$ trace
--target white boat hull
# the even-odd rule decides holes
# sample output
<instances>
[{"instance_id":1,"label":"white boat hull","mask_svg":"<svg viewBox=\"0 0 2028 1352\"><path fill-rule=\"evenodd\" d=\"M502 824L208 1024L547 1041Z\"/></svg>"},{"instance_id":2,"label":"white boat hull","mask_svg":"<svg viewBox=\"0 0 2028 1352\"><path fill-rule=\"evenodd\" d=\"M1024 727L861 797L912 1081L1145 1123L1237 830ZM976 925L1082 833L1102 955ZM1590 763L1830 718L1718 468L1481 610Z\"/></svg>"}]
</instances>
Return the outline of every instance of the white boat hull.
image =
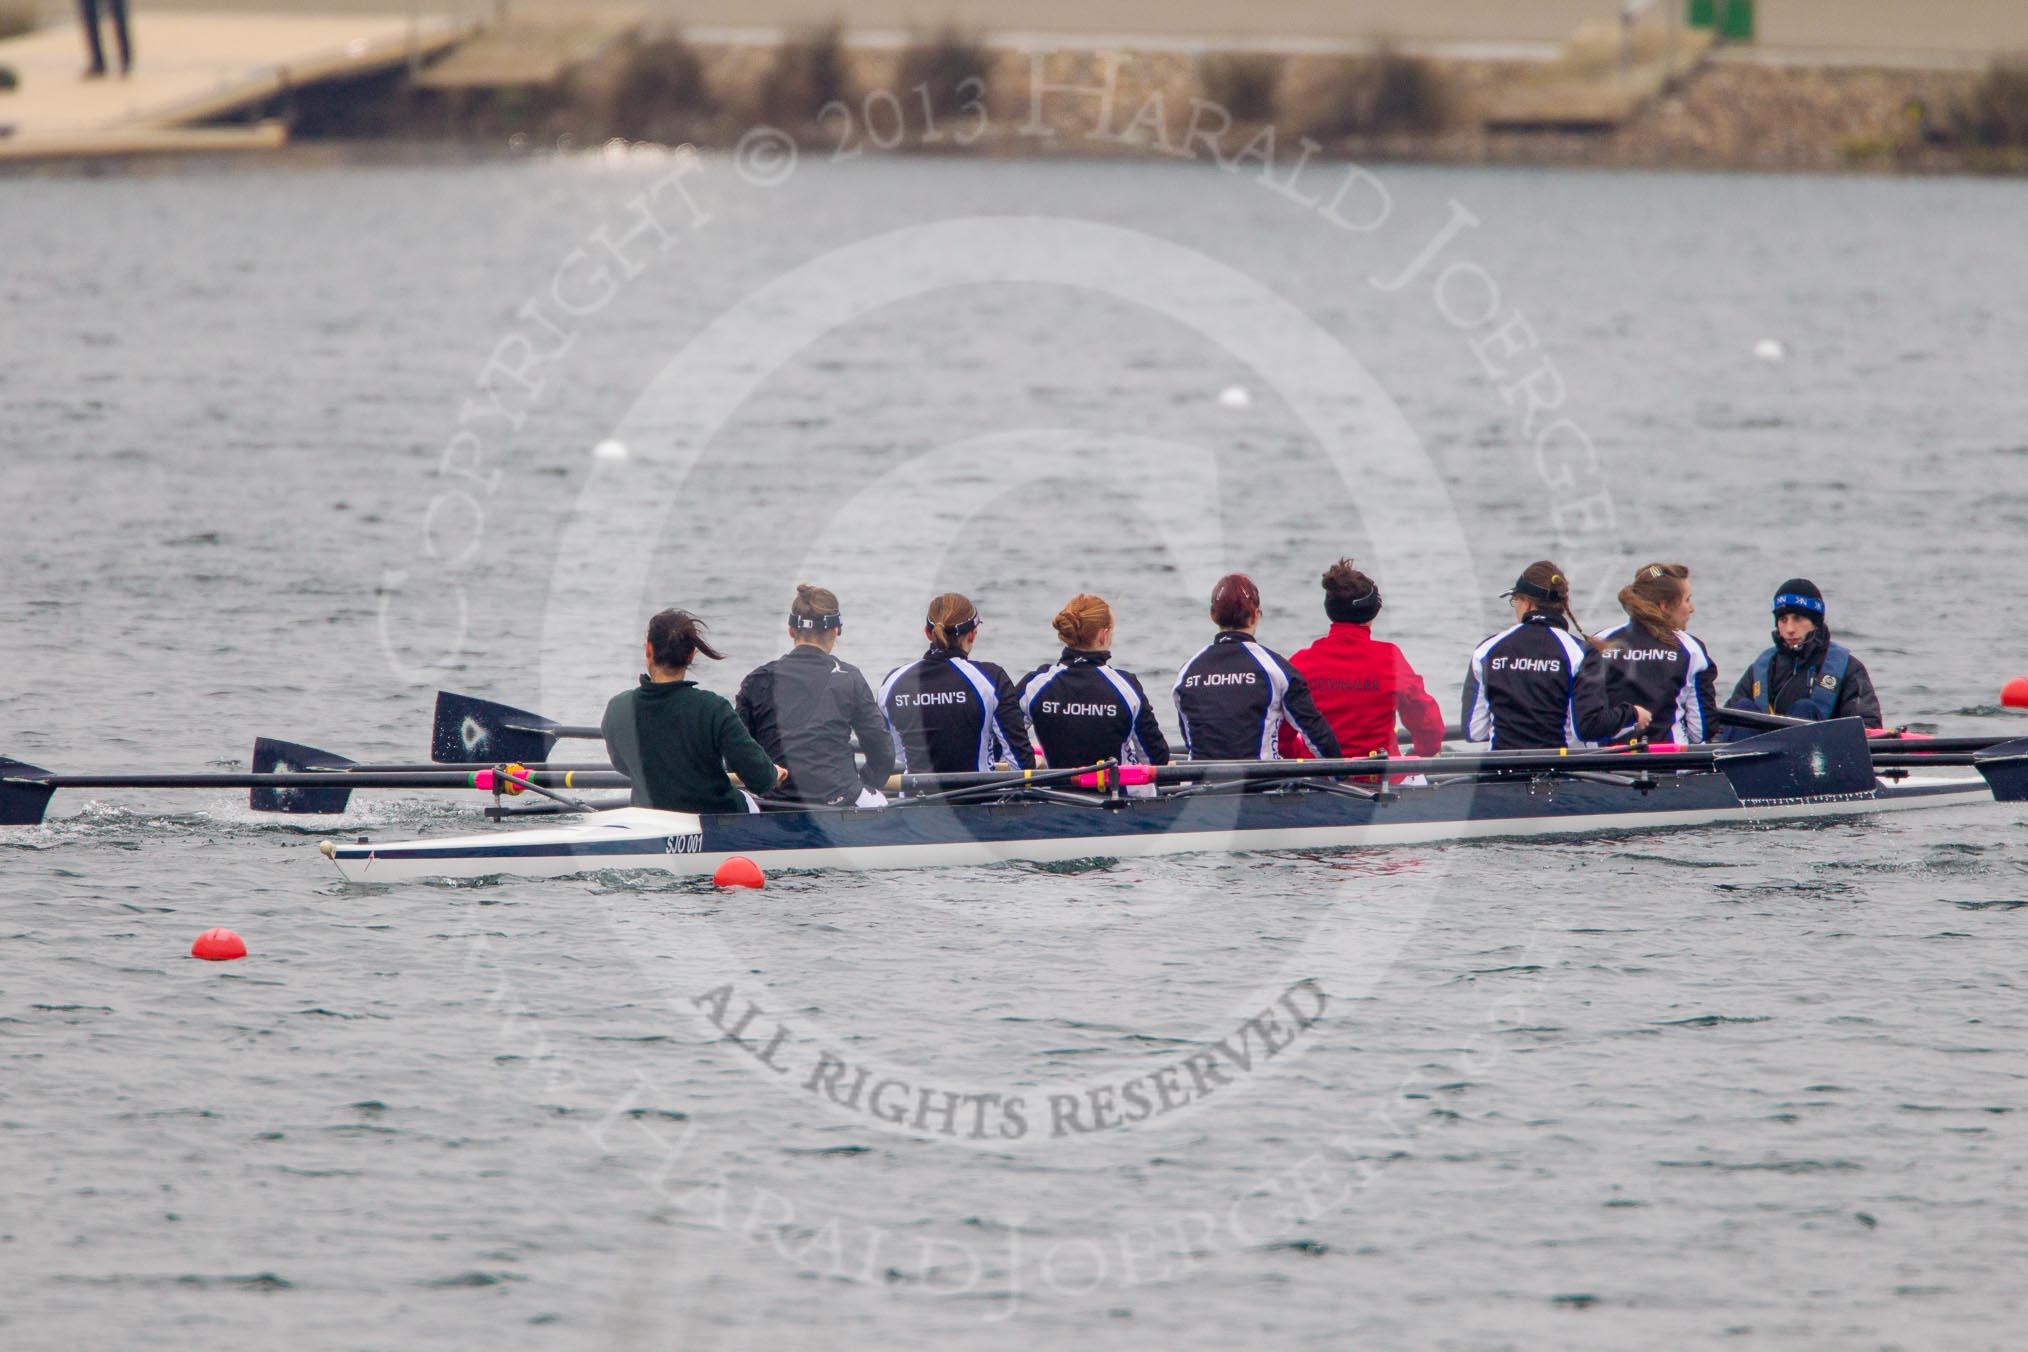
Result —
<instances>
[{"instance_id":1,"label":"white boat hull","mask_svg":"<svg viewBox=\"0 0 2028 1352\"><path fill-rule=\"evenodd\" d=\"M609 870L657 870L679 875L710 876L728 857L747 856L766 870L846 868L855 870L969 866L1018 861L1046 863L1097 857L1136 858L1183 853L1392 847L1478 840L1641 832L1733 822L1764 823L1868 815L1991 799L1986 783L1976 776L1884 785L1871 795L1768 804L1715 801L1705 792L1658 793L1636 808L1585 810L1601 794L1531 788L1522 812L1437 816L1345 798L1327 801L1357 820L1258 824L1268 799L1295 795L1261 795L1220 822L1218 810L1175 813L1156 829L1118 830L1122 815L1149 810L1132 804L1114 814L1094 808L1025 805L951 809L897 806L878 812L782 815L816 820L819 828L788 848L771 847L754 833L776 825L767 817L708 817L635 808L596 812L563 824L426 840L324 845L346 879L364 884L500 876L551 878ZM994 815L1014 810L1051 813L1049 833L1005 834ZM1634 790L1612 787L1605 796L1626 802ZM1305 803L1301 812L1314 819L1320 804Z\"/></svg>"}]
</instances>

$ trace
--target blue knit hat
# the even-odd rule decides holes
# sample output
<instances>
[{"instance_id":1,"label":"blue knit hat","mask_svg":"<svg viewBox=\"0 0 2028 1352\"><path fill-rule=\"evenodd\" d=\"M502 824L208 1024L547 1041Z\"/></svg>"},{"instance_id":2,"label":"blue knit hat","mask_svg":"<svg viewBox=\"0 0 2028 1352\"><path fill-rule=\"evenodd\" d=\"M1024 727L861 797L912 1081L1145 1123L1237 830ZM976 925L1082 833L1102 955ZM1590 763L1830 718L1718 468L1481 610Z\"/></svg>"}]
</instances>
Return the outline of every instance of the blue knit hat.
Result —
<instances>
[{"instance_id":1,"label":"blue knit hat","mask_svg":"<svg viewBox=\"0 0 2028 1352\"><path fill-rule=\"evenodd\" d=\"M1786 614L1798 614L1821 623L1826 619L1826 606L1821 592L1815 584L1804 578L1793 578L1781 584L1772 600L1772 612L1777 619Z\"/></svg>"}]
</instances>

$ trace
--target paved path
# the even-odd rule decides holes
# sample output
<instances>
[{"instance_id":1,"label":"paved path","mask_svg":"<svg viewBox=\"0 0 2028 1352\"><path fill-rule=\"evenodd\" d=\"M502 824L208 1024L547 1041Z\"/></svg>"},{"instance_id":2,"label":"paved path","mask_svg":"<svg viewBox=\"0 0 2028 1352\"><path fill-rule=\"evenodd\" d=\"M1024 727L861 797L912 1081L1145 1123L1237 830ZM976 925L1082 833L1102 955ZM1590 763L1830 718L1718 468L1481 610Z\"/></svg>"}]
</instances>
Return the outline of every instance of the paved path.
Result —
<instances>
[{"instance_id":1,"label":"paved path","mask_svg":"<svg viewBox=\"0 0 2028 1352\"><path fill-rule=\"evenodd\" d=\"M143 9L133 17L135 68L130 78L81 79L86 60L81 33L75 24L55 24L0 44L0 66L12 67L21 83L15 91L0 94L0 127L12 128L0 141L0 156L15 157L61 141L67 154L98 141L149 143L151 134L220 116L261 101L287 87L350 72L363 72L405 62L412 48L432 52L454 40L460 30L451 19L431 16L413 22L405 16L331 15L265 13L151 12ZM114 50L108 27L105 39L110 60Z\"/></svg>"}]
</instances>

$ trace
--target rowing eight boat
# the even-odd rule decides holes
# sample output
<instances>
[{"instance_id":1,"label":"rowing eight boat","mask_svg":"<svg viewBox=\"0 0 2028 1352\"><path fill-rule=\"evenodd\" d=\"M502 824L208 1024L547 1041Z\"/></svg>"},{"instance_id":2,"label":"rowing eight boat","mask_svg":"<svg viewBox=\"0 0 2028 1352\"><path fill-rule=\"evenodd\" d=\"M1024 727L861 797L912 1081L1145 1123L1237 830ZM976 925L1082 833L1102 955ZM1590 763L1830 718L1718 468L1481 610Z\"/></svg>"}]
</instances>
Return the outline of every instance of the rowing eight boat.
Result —
<instances>
[{"instance_id":1,"label":"rowing eight boat","mask_svg":"<svg viewBox=\"0 0 2028 1352\"><path fill-rule=\"evenodd\" d=\"M648 869L707 876L729 857L746 856L767 869L874 869L1227 851L1392 846L1463 840L1639 831L1737 821L1760 822L1856 815L1941 805L1989 793L2012 802L2028 799L2028 741L2009 742L1977 755L1977 776L1880 778L1857 719L1776 731L1715 750L1710 769L1642 771L1634 758L1625 773L1543 771L1443 774L1445 757L1418 762L1430 782L1379 792L1317 778L1287 781L1263 790L1244 781L1245 770L1183 765L1164 769L1158 783L1176 786L1154 798L1103 797L1013 788L999 801L902 805L883 810L815 809L732 815L700 815L631 808L594 812L566 825L425 840L326 842L320 847L350 881L376 883L440 877L514 876L544 878L611 869Z\"/></svg>"}]
</instances>

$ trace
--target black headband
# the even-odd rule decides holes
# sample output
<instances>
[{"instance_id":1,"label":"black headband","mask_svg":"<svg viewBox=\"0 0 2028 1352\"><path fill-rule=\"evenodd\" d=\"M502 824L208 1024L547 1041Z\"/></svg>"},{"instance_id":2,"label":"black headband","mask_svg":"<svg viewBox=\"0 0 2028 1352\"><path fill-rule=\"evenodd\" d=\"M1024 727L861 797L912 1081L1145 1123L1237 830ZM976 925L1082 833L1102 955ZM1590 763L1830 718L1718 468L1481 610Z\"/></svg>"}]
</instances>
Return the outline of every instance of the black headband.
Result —
<instances>
[{"instance_id":1,"label":"black headband","mask_svg":"<svg viewBox=\"0 0 2028 1352\"><path fill-rule=\"evenodd\" d=\"M974 631L980 624L980 615L975 611L972 615L963 621L946 625L945 629L949 636L953 638L961 637Z\"/></svg>"},{"instance_id":2,"label":"black headband","mask_svg":"<svg viewBox=\"0 0 2028 1352\"><path fill-rule=\"evenodd\" d=\"M1558 604L1562 598L1550 587L1535 583L1525 578L1519 578L1511 590L1503 595L1510 597L1517 595L1547 604Z\"/></svg>"},{"instance_id":3,"label":"black headband","mask_svg":"<svg viewBox=\"0 0 2028 1352\"><path fill-rule=\"evenodd\" d=\"M826 631L837 630L842 627L842 617L840 612L806 617L797 615L792 612L789 618L790 628L808 631Z\"/></svg>"}]
</instances>

